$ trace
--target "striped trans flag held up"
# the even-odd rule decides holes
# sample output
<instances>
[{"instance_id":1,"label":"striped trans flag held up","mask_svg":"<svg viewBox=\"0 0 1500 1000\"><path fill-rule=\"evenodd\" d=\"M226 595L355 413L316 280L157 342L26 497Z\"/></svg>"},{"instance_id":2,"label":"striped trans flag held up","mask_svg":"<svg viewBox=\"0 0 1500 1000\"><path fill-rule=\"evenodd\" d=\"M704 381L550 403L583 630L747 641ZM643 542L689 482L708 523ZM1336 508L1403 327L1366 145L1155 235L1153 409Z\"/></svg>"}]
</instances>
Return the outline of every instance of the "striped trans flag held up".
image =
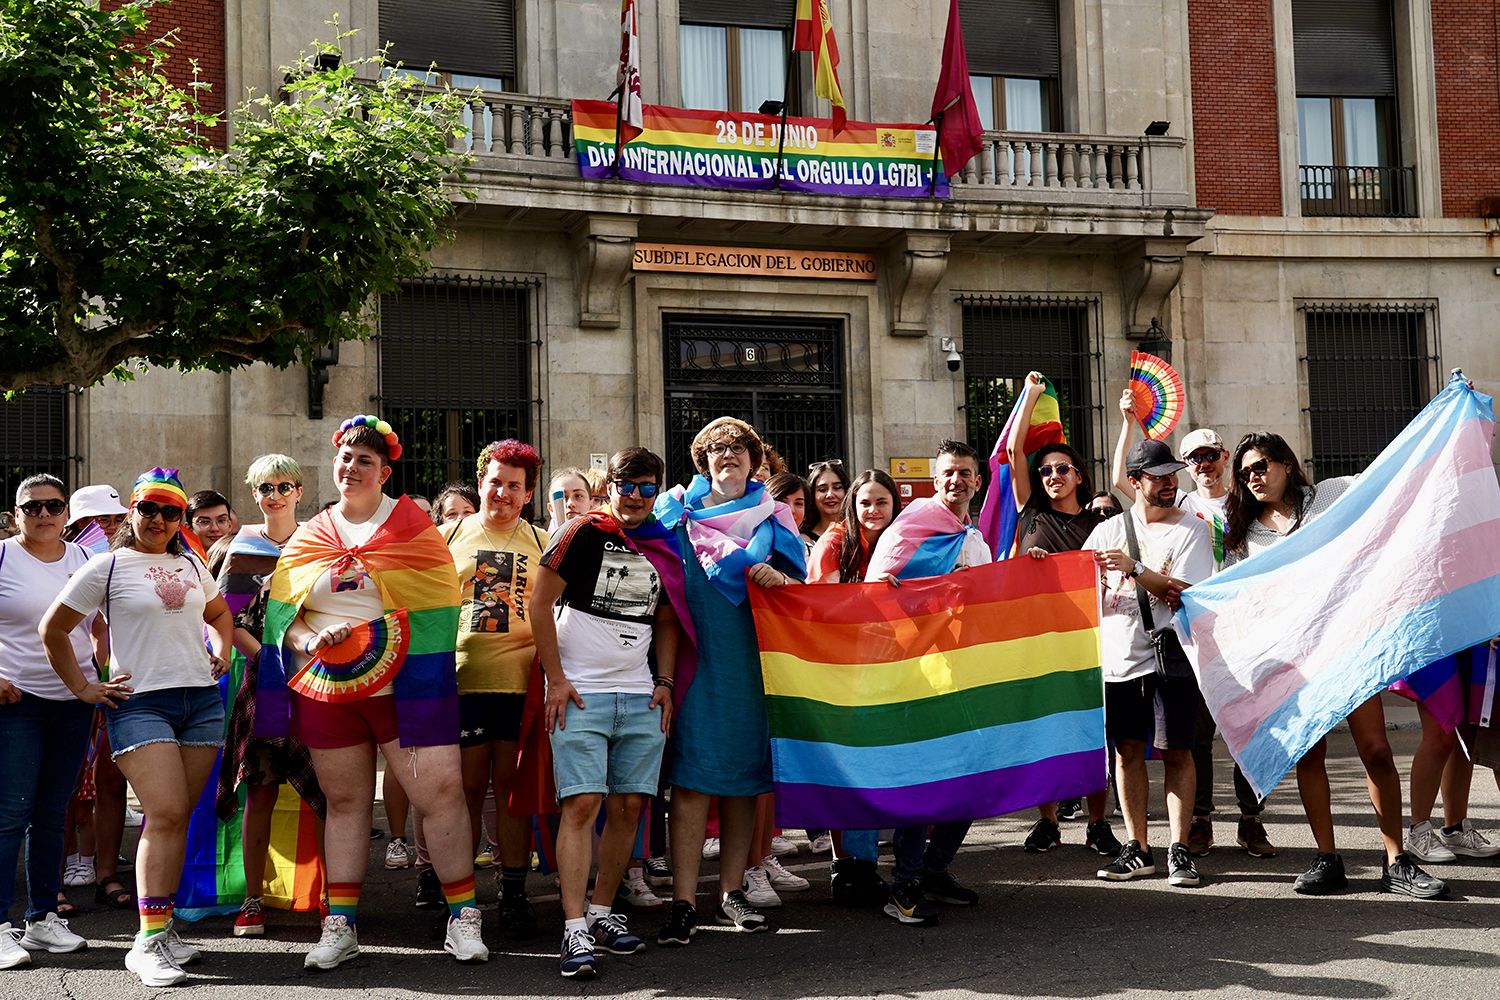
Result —
<instances>
[{"instance_id":1,"label":"striped trans flag held up","mask_svg":"<svg viewBox=\"0 0 1500 1000\"><path fill-rule=\"evenodd\" d=\"M1102 789L1106 783L1096 572L1089 552L1072 552L1035 560L1014 560L908 582L750 588L768 707L778 819L785 826L859 829L908 826L993 816Z\"/></svg>"},{"instance_id":2,"label":"striped trans flag held up","mask_svg":"<svg viewBox=\"0 0 1500 1000\"><path fill-rule=\"evenodd\" d=\"M1500 491L1491 457L1494 431L1493 398L1472 390L1456 372L1454 378L1328 510L1280 543L1187 590L1174 621L1198 673L1201 689L1229 748L1258 794L1268 793L1304 753L1361 703L1407 675L1500 633Z\"/></svg>"}]
</instances>

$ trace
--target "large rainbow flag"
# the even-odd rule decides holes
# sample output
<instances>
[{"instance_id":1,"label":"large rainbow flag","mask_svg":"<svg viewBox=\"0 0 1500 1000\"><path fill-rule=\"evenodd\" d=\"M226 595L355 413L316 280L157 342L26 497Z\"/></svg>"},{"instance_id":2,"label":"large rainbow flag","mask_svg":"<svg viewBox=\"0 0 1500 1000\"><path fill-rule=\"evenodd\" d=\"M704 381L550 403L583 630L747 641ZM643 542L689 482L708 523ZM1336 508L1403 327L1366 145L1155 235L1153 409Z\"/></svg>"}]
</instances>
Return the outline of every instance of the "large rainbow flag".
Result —
<instances>
[{"instance_id":1,"label":"large rainbow flag","mask_svg":"<svg viewBox=\"0 0 1500 1000\"><path fill-rule=\"evenodd\" d=\"M1000 433L989 457L989 482L983 499L978 528L998 561L1008 559L1015 544L1019 518L1011 483L1015 471L1010 468L1007 446L1014 426L1020 416L1020 400L1019 396ZM1065 442L1057 391L1053 383L1044 376L1045 387L1033 410L1023 449L1029 458L1045 446ZM1028 475L1030 470L1022 470L1019 474Z\"/></svg>"},{"instance_id":2,"label":"large rainbow flag","mask_svg":"<svg viewBox=\"0 0 1500 1000\"><path fill-rule=\"evenodd\" d=\"M1107 784L1096 572L1090 552L1069 553L984 566L892 587L884 583L750 588L769 716L778 821L785 826L858 829L907 826L991 816L1099 790Z\"/></svg>"},{"instance_id":3,"label":"large rainbow flag","mask_svg":"<svg viewBox=\"0 0 1500 1000\"><path fill-rule=\"evenodd\" d=\"M1259 795L1270 791L1300 757L1356 707L1404 676L1500 633L1500 491L1491 457L1494 428L1493 399L1473 390L1457 375L1327 511L1286 539L1185 592L1175 622L1196 665L1202 692L1230 750Z\"/></svg>"}]
</instances>

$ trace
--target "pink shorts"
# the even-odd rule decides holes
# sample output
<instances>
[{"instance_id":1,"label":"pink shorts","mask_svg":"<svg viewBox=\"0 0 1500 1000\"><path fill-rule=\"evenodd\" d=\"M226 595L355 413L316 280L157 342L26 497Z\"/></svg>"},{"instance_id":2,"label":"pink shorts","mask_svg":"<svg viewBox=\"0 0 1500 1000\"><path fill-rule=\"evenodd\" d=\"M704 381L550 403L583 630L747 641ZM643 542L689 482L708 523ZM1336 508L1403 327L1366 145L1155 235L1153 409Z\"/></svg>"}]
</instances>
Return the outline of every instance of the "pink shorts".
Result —
<instances>
[{"instance_id":1,"label":"pink shorts","mask_svg":"<svg viewBox=\"0 0 1500 1000\"><path fill-rule=\"evenodd\" d=\"M398 739L396 699L393 695L369 697L355 701L335 703L318 701L293 692L292 697L292 736L310 748L335 749L372 743L381 744Z\"/></svg>"}]
</instances>

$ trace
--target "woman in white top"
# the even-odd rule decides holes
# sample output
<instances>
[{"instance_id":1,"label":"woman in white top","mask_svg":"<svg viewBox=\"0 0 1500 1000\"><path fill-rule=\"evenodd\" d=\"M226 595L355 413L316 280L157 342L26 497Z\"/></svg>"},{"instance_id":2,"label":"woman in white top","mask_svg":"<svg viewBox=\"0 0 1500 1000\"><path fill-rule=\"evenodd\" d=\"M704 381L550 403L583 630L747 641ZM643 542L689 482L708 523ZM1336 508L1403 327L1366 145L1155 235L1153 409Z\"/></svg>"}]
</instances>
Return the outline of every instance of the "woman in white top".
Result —
<instances>
[{"instance_id":1,"label":"woman in white top","mask_svg":"<svg viewBox=\"0 0 1500 1000\"><path fill-rule=\"evenodd\" d=\"M129 517L114 536L111 551L94 556L66 585L44 617L41 630L51 668L78 700L110 709L105 718L114 757L151 818L143 829L137 855L138 909L142 926L125 964L148 986L173 985L187 978L180 967L199 956L172 931L173 894L182 877L188 822L224 739L224 710L216 680L226 671L233 619L210 573L179 534L188 501L174 469L155 468L136 479ZM87 617L101 610L109 626L111 669L106 678L91 678L83 670L69 634Z\"/></svg>"},{"instance_id":2,"label":"woman in white top","mask_svg":"<svg viewBox=\"0 0 1500 1000\"><path fill-rule=\"evenodd\" d=\"M1354 477L1332 478L1311 486L1290 446L1278 434L1253 432L1242 437L1230 462L1235 476L1226 502L1225 566L1232 565L1271 546L1323 513L1347 490ZM1403 849L1402 797L1400 780L1386 732L1382 703L1377 695L1356 708L1346 720L1366 771L1369 792L1384 842L1383 887L1391 891L1427 899L1447 894L1445 882L1423 871ZM1336 851L1325 740L1320 740L1296 765L1298 790L1319 851L1311 867L1296 880L1293 888L1299 893L1317 895L1344 889L1347 884L1343 861Z\"/></svg>"},{"instance_id":3,"label":"woman in white top","mask_svg":"<svg viewBox=\"0 0 1500 1000\"><path fill-rule=\"evenodd\" d=\"M87 550L62 540L68 505L63 482L50 475L35 475L23 481L17 490L14 520L20 535L0 543L0 746L5 764L0 767L0 970L31 963L30 951L71 952L86 945L57 914L66 807L84 756L92 719L91 707L78 701L51 669L37 631L43 616L69 579L90 558ZM24 931L8 922L16 886L14 875L24 843L29 900ZM92 630L82 622L66 636L76 657L84 661L93 655L91 640L102 643L102 627L96 618Z\"/></svg>"}]
</instances>

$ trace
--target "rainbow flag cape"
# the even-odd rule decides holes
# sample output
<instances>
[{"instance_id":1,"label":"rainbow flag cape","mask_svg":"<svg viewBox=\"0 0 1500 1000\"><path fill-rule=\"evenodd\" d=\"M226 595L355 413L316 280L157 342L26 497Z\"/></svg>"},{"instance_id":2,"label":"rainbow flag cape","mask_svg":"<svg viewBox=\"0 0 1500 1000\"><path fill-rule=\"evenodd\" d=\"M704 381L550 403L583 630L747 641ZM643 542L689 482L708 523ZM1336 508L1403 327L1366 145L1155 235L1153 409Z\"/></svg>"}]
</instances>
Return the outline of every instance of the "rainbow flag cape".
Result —
<instances>
[{"instance_id":1,"label":"rainbow flag cape","mask_svg":"<svg viewBox=\"0 0 1500 1000\"><path fill-rule=\"evenodd\" d=\"M365 545L346 548L326 510L298 529L284 548L272 579L263 646L258 668L256 736L272 737L289 735L290 703L286 680L296 671L291 651L284 646L286 632L310 592L319 583L357 563L377 583L386 611L407 610L411 632L409 651L393 683L401 746L446 745L459 742L455 655L460 589L451 554L432 521L405 495Z\"/></svg>"},{"instance_id":2,"label":"rainbow flag cape","mask_svg":"<svg viewBox=\"0 0 1500 1000\"><path fill-rule=\"evenodd\" d=\"M983 566L894 588L882 582L752 589L751 600L759 642L771 737L778 821L782 826L853 829L909 826L987 817L1099 790L1107 783L1096 571L1088 551Z\"/></svg>"},{"instance_id":3,"label":"rainbow flag cape","mask_svg":"<svg viewBox=\"0 0 1500 1000\"><path fill-rule=\"evenodd\" d=\"M865 578L872 581L886 574L892 574L903 580L943 575L954 569L968 532L974 529L935 498L925 497L915 500L904 508L894 521L881 535L871 555Z\"/></svg>"},{"instance_id":4,"label":"rainbow flag cape","mask_svg":"<svg viewBox=\"0 0 1500 1000\"><path fill-rule=\"evenodd\" d=\"M997 439L989 458L989 482L984 495L979 522L979 530L997 560L1008 559L1015 545L1019 521L1019 515L1012 490L1012 477L1014 473L1009 464L1007 445L1015 423L1020 417L1019 397ZM1033 410L1023 449L1029 458L1045 446L1065 442L1056 387L1044 377L1045 387Z\"/></svg>"},{"instance_id":5,"label":"rainbow flag cape","mask_svg":"<svg viewBox=\"0 0 1500 1000\"><path fill-rule=\"evenodd\" d=\"M1198 672L1201 690L1228 746L1258 794L1267 794L1308 749L1365 700L1420 668L1500 634L1500 491L1491 458L1494 423L1493 400L1470 389L1458 374L1327 511L1288 538L1186 591L1175 622Z\"/></svg>"}]
</instances>

